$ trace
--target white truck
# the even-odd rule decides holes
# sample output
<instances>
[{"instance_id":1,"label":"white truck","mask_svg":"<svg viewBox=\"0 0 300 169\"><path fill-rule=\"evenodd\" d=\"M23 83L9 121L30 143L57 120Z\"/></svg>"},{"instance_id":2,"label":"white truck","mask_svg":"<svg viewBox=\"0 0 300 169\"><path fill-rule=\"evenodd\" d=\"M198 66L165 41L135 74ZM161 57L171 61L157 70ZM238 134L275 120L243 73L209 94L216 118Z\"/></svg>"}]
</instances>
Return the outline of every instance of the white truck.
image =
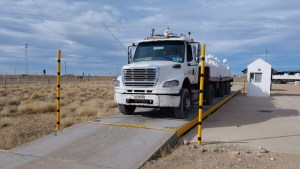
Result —
<instances>
[{"instance_id":1,"label":"white truck","mask_svg":"<svg viewBox=\"0 0 300 169\"><path fill-rule=\"evenodd\" d=\"M143 40L139 41L128 47L128 64L123 66L121 71L121 75L116 78L114 82L115 86L115 93L114 98L118 105L121 113L127 115L132 115L137 107L168 108L172 110L176 118L186 118L191 107L198 103L199 87L199 62L201 51L200 43L193 40L190 36L181 35L177 36L168 28L163 35L155 35L153 28L150 36ZM223 63L211 55L206 56L204 95L204 104L213 104L213 97L222 97L230 92L231 83L233 79L227 65L227 60L224 60Z\"/></svg>"}]
</instances>

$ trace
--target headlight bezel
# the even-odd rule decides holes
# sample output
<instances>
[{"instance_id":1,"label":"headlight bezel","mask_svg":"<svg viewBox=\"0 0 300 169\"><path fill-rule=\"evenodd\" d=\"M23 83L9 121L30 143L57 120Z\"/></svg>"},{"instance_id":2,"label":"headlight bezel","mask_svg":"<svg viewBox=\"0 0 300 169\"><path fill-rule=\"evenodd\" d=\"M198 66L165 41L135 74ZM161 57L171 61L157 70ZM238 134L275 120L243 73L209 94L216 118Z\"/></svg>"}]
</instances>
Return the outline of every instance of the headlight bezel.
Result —
<instances>
[{"instance_id":1,"label":"headlight bezel","mask_svg":"<svg viewBox=\"0 0 300 169\"><path fill-rule=\"evenodd\" d=\"M120 87L120 81L117 79L115 79L114 82L114 87Z\"/></svg>"},{"instance_id":2,"label":"headlight bezel","mask_svg":"<svg viewBox=\"0 0 300 169\"><path fill-rule=\"evenodd\" d=\"M168 88L169 87L175 87L179 86L179 81L177 80L170 80L165 82L164 82L162 87Z\"/></svg>"}]
</instances>

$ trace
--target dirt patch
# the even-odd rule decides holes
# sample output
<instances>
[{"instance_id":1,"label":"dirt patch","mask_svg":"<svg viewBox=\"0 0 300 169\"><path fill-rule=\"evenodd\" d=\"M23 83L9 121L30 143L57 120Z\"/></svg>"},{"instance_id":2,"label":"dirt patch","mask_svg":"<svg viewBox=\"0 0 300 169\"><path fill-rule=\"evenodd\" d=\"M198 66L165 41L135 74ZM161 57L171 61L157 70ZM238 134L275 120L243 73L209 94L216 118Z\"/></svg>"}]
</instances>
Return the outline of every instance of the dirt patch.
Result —
<instances>
[{"instance_id":1,"label":"dirt patch","mask_svg":"<svg viewBox=\"0 0 300 169\"><path fill-rule=\"evenodd\" d=\"M168 169L172 168L177 169L192 169L196 168L215 169L230 169L234 168L238 169L242 168L253 169L294 169L298 169L300 165L300 155L295 155L280 153L269 152L269 151L262 147L259 147L255 149L248 148L240 144L228 144L224 143L220 144L209 144L199 145L195 143L190 144L178 146L170 151L168 155L163 154L162 157L156 159L148 162L140 168L145 169L151 169L155 168L164 169Z\"/></svg>"}]
</instances>

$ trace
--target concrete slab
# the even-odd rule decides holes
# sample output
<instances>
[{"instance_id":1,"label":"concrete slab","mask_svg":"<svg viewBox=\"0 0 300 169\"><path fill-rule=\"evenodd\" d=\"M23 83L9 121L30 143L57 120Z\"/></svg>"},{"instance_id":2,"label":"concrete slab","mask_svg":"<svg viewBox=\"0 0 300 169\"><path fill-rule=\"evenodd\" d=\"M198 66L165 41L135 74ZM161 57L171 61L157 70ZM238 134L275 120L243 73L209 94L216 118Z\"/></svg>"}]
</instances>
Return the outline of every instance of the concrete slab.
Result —
<instances>
[{"instance_id":1,"label":"concrete slab","mask_svg":"<svg viewBox=\"0 0 300 169\"><path fill-rule=\"evenodd\" d=\"M244 95L239 95L226 104L206 119L203 123L203 128L204 126L202 137L204 142L229 142L244 143L251 147L256 147L261 146L273 151L296 154L300 154L300 109L299 105L300 101L300 86L297 87L289 85L273 85L273 89L271 97L248 97ZM188 132L184 137L194 142L197 142L197 127Z\"/></svg>"},{"instance_id":2,"label":"concrete slab","mask_svg":"<svg viewBox=\"0 0 300 169\"><path fill-rule=\"evenodd\" d=\"M79 124L72 127L68 128L62 133L56 136L52 134L29 143L10 150L7 152L0 152L0 162L1 166L7 169L10 168L35 169L42 168L56 168L53 166L60 166L57 168L137 168L150 158L160 147L170 139L175 137L175 133L161 130L150 130L122 127L94 124ZM48 163L50 165L44 165Z\"/></svg>"}]
</instances>

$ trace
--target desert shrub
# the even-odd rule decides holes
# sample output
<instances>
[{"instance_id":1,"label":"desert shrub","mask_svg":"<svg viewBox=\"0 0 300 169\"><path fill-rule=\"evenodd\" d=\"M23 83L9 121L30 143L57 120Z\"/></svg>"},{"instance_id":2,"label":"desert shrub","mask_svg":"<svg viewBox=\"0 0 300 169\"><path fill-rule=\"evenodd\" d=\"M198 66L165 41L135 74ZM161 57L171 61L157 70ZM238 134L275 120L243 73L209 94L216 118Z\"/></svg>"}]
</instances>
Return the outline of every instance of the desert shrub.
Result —
<instances>
[{"instance_id":1,"label":"desert shrub","mask_svg":"<svg viewBox=\"0 0 300 169\"><path fill-rule=\"evenodd\" d=\"M109 108L107 107L103 107L105 108L99 108L97 112L97 116L100 117L102 117L108 114L109 112Z\"/></svg>"},{"instance_id":2,"label":"desert shrub","mask_svg":"<svg viewBox=\"0 0 300 169\"><path fill-rule=\"evenodd\" d=\"M109 108L114 108L118 107L117 102L116 104L113 100L109 100L106 102L106 106Z\"/></svg>"},{"instance_id":3,"label":"desert shrub","mask_svg":"<svg viewBox=\"0 0 300 169\"><path fill-rule=\"evenodd\" d=\"M8 98L6 97L0 97L0 106L5 106L7 104L8 100Z\"/></svg>"},{"instance_id":4,"label":"desert shrub","mask_svg":"<svg viewBox=\"0 0 300 169\"><path fill-rule=\"evenodd\" d=\"M77 122L77 119L73 117L71 117L67 118L62 119L62 121L61 122L64 128L71 126Z\"/></svg>"},{"instance_id":5,"label":"desert shrub","mask_svg":"<svg viewBox=\"0 0 300 169\"><path fill-rule=\"evenodd\" d=\"M22 143L21 136L20 137L20 132L15 130L13 131L9 131L11 132L7 133L5 137L2 135L0 135L1 149L4 148L4 149L13 147Z\"/></svg>"},{"instance_id":6,"label":"desert shrub","mask_svg":"<svg viewBox=\"0 0 300 169\"><path fill-rule=\"evenodd\" d=\"M7 127L13 124L13 119L11 118L5 117L1 117L0 120L0 127L5 128L3 127Z\"/></svg>"},{"instance_id":7,"label":"desert shrub","mask_svg":"<svg viewBox=\"0 0 300 169\"><path fill-rule=\"evenodd\" d=\"M41 97L39 94L35 93L33 93L30 97L29 99L32 100L36 100Z\"/></svg>"},{"instance_id":8,"label":"desert shrub","mask_svg":"<svg viewBox=\"0 0 300 169\"><path fill-rule=\"evenodd\" d=\"M24 101L26 102L22 102L18 107L18 111L20 111L22 113L39 113L54 112L56 111L56 107L54 102L37 101L32 102Z\"/></svg>"},{"instance_id":9,"label":"desert shrub","mask_svg":"<svg viewBox=\"0 0 300 169\"><path fill-rule=\"evenodd\" d=\"M77 110L77 114L80 116L92 116L96 115L97 112L95 108L93 107L83 106L85 107L81 107Z\"/></svg>"},{"instance_id":10,"label":"desert shrub","mask_svg":"<svg viewBox=\"0 0 300 169\"><path fill-rule=\"evenodd\" d=\"M1 97L6 96L7 96L7 95L6 91L0 91L0 95Z\"/></svg>"},{"instance_id":11,"label":"desert shrub","mask_svg":"<svg viewBox=\"0 0 300 169\"><path fill-rule=\"evenodd\" d=\"M3 116L10 116L14 114L14 112L15 114L17 110L17 106L13 105L8 105L6 106L1 110L0 115Z\"/></svg>"},{"instance_id":12,"label":"desert shrub","mask_svg":"<svg viewBox=\"0 0 300 169\"><path fill-rule=\"evenodd\" d=\"M77 95L80 97L86 97L87 93L85 92L81 92Z\"/></svg>"},{"instance_id":13,"label":"desert shrub","mask_svg":"<svg viewBox=\"0 0 300 169\"><path fill-rule=\"evenodd\" d=\"M17 97L13 97L7 101L7 104L10 105L19 105L21 101L21 98Z\"/></svg>"}]
</instances>

